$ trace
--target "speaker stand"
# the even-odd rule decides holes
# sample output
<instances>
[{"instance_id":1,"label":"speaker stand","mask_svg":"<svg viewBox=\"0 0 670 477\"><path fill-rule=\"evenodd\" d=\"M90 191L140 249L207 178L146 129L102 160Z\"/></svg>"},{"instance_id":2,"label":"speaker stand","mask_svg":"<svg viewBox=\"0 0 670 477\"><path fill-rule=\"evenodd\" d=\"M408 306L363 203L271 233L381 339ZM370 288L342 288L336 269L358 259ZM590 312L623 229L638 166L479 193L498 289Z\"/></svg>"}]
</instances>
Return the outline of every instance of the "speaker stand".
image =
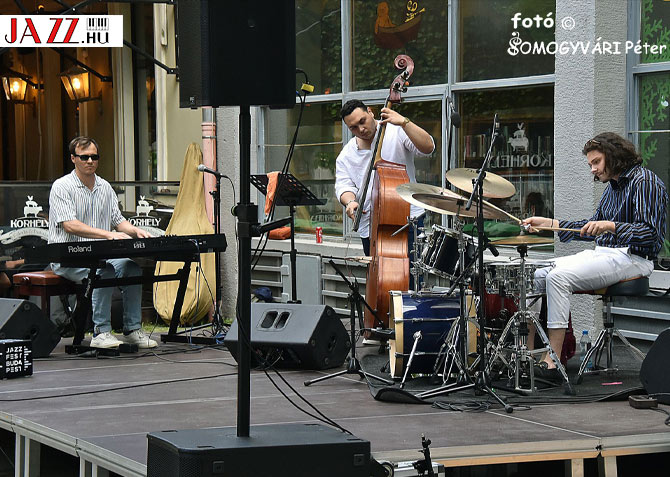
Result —
<instances>
[{"instance_id":1,"label":"speaker stand","mask_svg":"<svg viewBox=\"0 0 670 477\"><path fill-rule=\"evenodd\" d=\"M356 315L361 322L362 318L362 303L365 303L364 298L360 295L358 282L355 279L353 283L347 279L331 258L329 263L347 284L351 291L348 295L350 310L350 356L347 369L311 380L305 381L303 386L309 386L312 384L343 375L356 374L361 378L369 378L377 380L388 385L393 385L393 382L362 370L360 363L356 356Z\"/></svg>"}]
</instances>

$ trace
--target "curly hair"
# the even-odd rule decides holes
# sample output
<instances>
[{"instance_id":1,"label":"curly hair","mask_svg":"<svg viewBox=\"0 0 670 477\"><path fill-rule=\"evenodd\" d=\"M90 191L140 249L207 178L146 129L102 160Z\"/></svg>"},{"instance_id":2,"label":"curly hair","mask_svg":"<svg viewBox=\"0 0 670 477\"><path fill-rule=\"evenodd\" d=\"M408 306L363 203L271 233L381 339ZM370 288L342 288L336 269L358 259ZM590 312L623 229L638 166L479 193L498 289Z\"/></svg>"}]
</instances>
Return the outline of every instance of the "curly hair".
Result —
<instances>
[{"instance_id":1,"label":"curly hair","mask_svg":"<svg viewBox=\"0 0 670 477\"><path fill-rule=\"evenodd\" d=\"M94 139L84 136L80 136L73 139L69 144L68 149L71 155L76 155L76 148L78 147L83 149L87 147L92 144L96 147L96 150L99 154L99 147L97 143Z\"/></svg>"},{"instance_id":2,"label":"curly hair","mask_svg":"<svg viewBox=\"0 0 670 477\"><path fill-rule=\"evenodd\" d=\"M642 158L636 151L634 144L615 133L611 132L605 132L599 134L592 139L586 142L582 152L585 156L588 152L596 150L604 154L605 158L605 171L611 176L616 176L636 165L642 164Z\"/></svg>"},{"instance_id":3,"label":"curly hair","mask_svg":"<svg viewBox=\"0 0 670 477\"><path fill-rule=\"evenodd\" d=\"M341 113L341 119L344 120L344 118L352 113L355 109L360 108L367 112L367 107L361 100L353 99L348 101L342 106Z\"/></svg>"}]
</instances>

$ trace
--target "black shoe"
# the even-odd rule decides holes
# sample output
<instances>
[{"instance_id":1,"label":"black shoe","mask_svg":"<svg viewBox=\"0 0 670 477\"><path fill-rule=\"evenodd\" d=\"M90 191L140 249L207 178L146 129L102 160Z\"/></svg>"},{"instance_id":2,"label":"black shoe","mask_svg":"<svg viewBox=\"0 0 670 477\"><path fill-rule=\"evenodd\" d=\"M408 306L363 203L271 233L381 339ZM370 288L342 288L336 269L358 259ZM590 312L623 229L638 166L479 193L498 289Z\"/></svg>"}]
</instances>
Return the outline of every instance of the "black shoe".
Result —
<instances>
[{"instance_id":1,"label":"black shoe","mask_svg":"<svg viewBox=\"0 0 670 477\"><path fill-rule=\"evenodd\" d=\"M534 366L534 377L545 380L550 382L559 384L564 381L563 377L560 372L557 368L549 368L546 362L542 361Z\"/></svg>"}]
</instances>

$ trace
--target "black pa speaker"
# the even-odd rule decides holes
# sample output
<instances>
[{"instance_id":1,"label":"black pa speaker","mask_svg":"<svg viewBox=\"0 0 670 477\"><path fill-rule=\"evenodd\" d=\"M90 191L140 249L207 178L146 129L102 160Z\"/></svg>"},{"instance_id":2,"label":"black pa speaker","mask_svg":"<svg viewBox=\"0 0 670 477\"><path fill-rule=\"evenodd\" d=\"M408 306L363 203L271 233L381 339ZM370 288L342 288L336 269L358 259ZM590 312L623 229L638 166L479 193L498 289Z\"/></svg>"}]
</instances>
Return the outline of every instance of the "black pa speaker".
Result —
<instances>
[{"instance_id":1,"label":"black pa speaker","mask_svg":"<svg viewBox=\"0 0 670 477\"><path fill-rule=\"evenodd\" d=\"M235 427L161 431L148 434L147 477L311 477L317 475L321 477L370 477L371 470L370 442L320 424L273 424L252 426L248 437L237 437Z\"/></svg>"},{"instance_id":2,"label":"black pa speaker","mask_svg":"<svg viewBox=\"0 0 670 477\"><path fill-rule=\"evenodd\" d=\"M670 327L659 334L643 361L640 371L640 380L648 395L656 394L657 401L665 404L670 404L670 375L667 371L668 362L670 362Z\"/></svg>"},{"instance_id":3,"label":"black pa speaker","mask_svg":"<svg viewBox=\"0 0 670 477\"><path fill-rule=\"evenodd\" d=\"M33 356L37 358L42 357L47 357L60 341L60 336L51 320L46 316L38 306L28 300L0 298L0 339L14 339L31 340Z\"/></svg>"},{"instance_id":4,"label":"black pa speaker","mask_svg":"<svg viewBox=\"0 0 670 477\"><path fill-rule=\"evenodd\" d=\"M180 107L255 105L294 105L296 96L295 51L295 0L178 0L177 5L179 88L180 96Z\"/></svg>"},{"instance_id":5,"label":"black pa speaker","mask_svg":"<svg viewBox=\"0 0 670 477\"><path fill-rule=\"evenodd\" d=\"M279 367L320 370L341 366L349 351L350 340L344 325L331 307L323 305L279 304L253 303L251 317L252 364L255 366L267 364ZM238 322L234 321L223 342L237 361L239 333Z\"/></svg>"}]
</instances>

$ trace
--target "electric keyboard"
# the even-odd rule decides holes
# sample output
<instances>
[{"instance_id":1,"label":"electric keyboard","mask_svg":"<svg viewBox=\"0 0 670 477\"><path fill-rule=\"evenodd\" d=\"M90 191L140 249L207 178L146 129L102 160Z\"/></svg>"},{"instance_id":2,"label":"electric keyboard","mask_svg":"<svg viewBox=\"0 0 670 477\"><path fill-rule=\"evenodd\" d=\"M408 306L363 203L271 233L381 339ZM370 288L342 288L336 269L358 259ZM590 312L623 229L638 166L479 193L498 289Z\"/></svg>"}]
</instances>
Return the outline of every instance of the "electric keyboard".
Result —
<instances>
[{"instance_id":1,"label":"electric keyboard","mask_svg":"<svg viewBox=\"0 0 670 477\"><path fill-rule=\"evenodd\" d=\"M70 265L74 264L89 263L102 260L118 258L149 257L157 258L166 261L182 261L183 256L204 253L225 251L227 244L225 234L208 234L206 235L190 235L182 236L172 235L142 239L100 240L54 243L26 250L25 255L25 263L35 263L44 264L52 262Z\"/></svg>"}]
</instances>

